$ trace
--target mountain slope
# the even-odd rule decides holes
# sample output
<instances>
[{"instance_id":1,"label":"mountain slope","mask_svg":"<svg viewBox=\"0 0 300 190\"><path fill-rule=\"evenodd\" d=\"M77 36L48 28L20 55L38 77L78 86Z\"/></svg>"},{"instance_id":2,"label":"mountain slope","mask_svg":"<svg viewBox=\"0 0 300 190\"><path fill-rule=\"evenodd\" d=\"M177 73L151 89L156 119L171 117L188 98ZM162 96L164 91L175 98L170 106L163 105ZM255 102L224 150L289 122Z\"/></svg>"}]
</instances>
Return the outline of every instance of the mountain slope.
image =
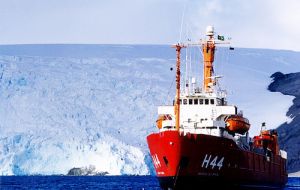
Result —
<instances>
[{"instance_id":1,"label":"mountain slope","mask_svg":"<svg viewBox=\"0 0 300 190\"><path fill-rule=\"evenodd\" d=\"M127 174L150 174L152 166L145 139L148 134L155 130L156 110L158 105L172 102L174 94L174 70L170 72L170 67L174 67L175 59L175 50L168 46L140 45L28 45L0 46L0 175L55 174L67 174L70 169L94 166L98 172L107 172L112 175ZM225 76L221 83L228 90L229 102L238 106L251 121L251 134L256 134L262 121L267 121L268 127L273 128L290 119L284 115L292 103L293 97L267 91L267 87L271 81L269 77L273 72L280 71L286 73L296 70L300 70L300 65L296 64L300 59L300 52L253 49L236 49L233 53L221 48L217 50L216 63L216 72ZM193 67L194 73L198 74L196 79L201 79L201 66Z\"/></svg>"},{"instance_id":2,"label":"mountain slope","mask_svg":"<svg viewBox=\"0 0 300 190\"><path fill-rule=\"evenodd\" d=\"M300 171L300 137L299 139L300 133L300 115L299 117L300 109L300 73L281 74L281 72L277 72L272 75L273 81L269 86L269 90L276 92L280 92L286 95L291 95L296 97L293 100L293 105L289 109L286 115L293 118L290 122L286 122L278 127L279 139L280 147L288 152L288 171L293 172Z\"/></svg>"}]
</instances>

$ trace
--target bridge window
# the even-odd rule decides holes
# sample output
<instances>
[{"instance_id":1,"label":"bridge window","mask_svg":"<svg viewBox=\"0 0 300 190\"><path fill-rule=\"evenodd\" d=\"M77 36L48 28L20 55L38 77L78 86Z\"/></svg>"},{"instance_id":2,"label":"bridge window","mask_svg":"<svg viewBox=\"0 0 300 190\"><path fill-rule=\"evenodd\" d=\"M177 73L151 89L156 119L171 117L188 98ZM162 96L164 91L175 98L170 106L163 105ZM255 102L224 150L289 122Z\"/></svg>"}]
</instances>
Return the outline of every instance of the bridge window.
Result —
<instances>
[{"instance_id":1,"label":"bridge window","mask_svg":"<svg viewBox=\"0 0 300 190\"><path fill-rule=\"evenodd\" d=\"M193 103L193 99L189 99L189 105L192 105Z\"/></svg>"},{"instance_id":2,"label":"bridge window","mask_svg":"<svg viewBox=\"0 0 300 190\"><path fill-rule=\"evenodd\" d=\"M187 99L183 99L183 104L186 105L187 103Z\"/></svg>"},{"instance_id":3,"label":"bridge window","mask_svg":"<svg viewBox=\"0 0 300 190\"><path fill-rule=\"evenodd\" d=\"M205 105L208 105L209 103L209 99L205 99Z\"/></svg>"},{"instance_id":4,"label":"bridge window","mask_svg":"<svg viewBox=\"0 0 300 190\"><path fill-rule=\"evenodd\" d=\"M203 99L199 99L199 104L202 105L203 103Z\"/></svg>"},{"instance_id":5,"label":"bridge window","mask_svg":"<svg viewBox=\"0 0 300 190\"><path fill-rule=\"evenodd\" d=\"M194 99L194 105L198 105L198 99Z\"/></svg>"},{"instance_id":6,"label":"bridge window","mask_svg":"<svg viewBox=\"0 0 300 190\"><path fill-rule=\"evenodd\" d=\"M218 97L217 101L217 105L222 105L221 102L221 101Z\"/></svg>"},{"instance_id":7,"label":"bridge window","mask_svg":"<svg viewBox=\"0 0 300 190\"><path fill-rule=\"evenodd\" d=\"M213 105L214 105L215 102L214 99L210 99L210 104Z\"/></svg>"}]
</instances>

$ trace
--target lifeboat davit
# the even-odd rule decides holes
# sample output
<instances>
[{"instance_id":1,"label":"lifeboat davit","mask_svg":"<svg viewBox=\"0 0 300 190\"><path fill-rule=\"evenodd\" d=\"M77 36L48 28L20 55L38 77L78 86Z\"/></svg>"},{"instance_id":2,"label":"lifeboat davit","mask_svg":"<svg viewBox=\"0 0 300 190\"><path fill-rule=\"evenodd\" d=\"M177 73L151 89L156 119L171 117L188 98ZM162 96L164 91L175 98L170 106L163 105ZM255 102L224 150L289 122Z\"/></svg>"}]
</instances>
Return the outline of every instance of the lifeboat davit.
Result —
<instances>
[{"instance_id":1,"label":"lifeboat davit","mask_svg":"<svg viewBox=\"0 0 300 190\"><path fill-rule=\"evenodd\" d=\"M249 120L240 115L231 115L226 121L226 128L229 132L243 134L247 132L249 130L250 126Z\"/></svg>"}]
</instances>

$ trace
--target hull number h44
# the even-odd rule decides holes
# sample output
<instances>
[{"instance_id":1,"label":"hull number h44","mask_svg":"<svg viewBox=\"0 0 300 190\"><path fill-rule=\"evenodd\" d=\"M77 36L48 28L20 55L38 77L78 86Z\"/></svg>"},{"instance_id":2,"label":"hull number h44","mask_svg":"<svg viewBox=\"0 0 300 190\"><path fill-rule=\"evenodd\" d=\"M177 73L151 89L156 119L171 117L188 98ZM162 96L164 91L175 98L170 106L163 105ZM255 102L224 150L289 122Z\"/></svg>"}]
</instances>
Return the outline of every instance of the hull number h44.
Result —
<instances>
[{"instance_id":1,"label":"hull number h44","mask_svg":"<svg viewBox=\"0 0 300 190\"><path fill-rule=\"evenodd\" d=\"M201 167L204 168L212 168L210 169L218 168L220 171L223 166L224 157L219 157L217 156L213 157L212 155L208 154L206 154L202 162L202 163Z\"/></svg>"}]
</instances>

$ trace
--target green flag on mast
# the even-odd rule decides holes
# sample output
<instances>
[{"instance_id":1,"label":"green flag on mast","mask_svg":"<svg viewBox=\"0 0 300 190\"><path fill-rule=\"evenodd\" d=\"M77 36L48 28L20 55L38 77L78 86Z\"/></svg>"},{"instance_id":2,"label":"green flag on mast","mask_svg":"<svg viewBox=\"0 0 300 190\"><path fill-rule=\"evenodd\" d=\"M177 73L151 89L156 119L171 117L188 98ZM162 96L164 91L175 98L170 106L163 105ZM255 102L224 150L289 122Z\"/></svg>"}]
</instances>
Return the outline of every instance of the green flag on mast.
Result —
<instances>
[{"instance_id":1,"label":"green flag on mast","mask_svg":"<svg viewBox=\"0 0 300 190\"><path fill-rule=\"evenodd\" d=\"M217 38L218 36L218 40L224 41L224 36L218 35Z\"/></svg>"}]
</instances>

